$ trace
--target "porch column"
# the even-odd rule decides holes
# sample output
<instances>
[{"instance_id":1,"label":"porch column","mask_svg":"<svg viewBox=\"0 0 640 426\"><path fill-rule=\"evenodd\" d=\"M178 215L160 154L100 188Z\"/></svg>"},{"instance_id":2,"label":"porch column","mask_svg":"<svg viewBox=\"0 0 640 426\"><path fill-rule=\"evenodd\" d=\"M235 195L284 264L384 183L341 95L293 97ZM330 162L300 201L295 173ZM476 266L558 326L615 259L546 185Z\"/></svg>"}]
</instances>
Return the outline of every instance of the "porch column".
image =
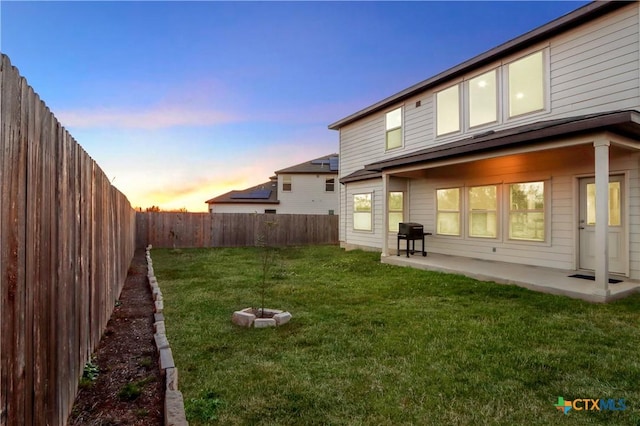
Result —
<instances>
[{"instance_id":1,"label":"porch column","mask_svg":"<svg viewBox=\"0 0 640 426\"><path fill-rule=\"evenodd\" d=\"M596 192L595 196L596 212L595 235L595 275L594 294L605 297L610 294L608 281L609 275L608 221L609 206L609 151L610 141L603 137L594 141L595 157L595 188Z\"/></svg>"},{"instance_id":2,"label":"porch column","mask_svg":"<svg viewBox=\"0 0 640 426\"><path fill-rule=\"evenodd\" d=\"M389 175L383 172L382 177L382 191L383 195L382 204L382 210L383 214L382 221L382 250L381 257L388 257L388 216L388 197Z\"/></svg>"}]
</instances>

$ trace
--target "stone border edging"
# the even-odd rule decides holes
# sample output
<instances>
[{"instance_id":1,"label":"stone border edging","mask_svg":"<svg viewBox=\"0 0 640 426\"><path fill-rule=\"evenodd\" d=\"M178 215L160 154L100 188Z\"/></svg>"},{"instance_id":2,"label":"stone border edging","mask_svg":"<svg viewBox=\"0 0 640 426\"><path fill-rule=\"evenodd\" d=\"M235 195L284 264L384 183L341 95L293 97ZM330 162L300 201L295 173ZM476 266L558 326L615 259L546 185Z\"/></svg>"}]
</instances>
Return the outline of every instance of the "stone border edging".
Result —
<instances>
[{"instance_id":1,"label":"stone border edging","mask_svg":"<svg viewBox=\"0 0 640 426\"><path fill-rule=\"evenodd\" d=\"M153 245L149 245L146 249L147 272L147 276L154 302L154 339L159 355L159 364L162 374L165 378L164 424L167 426L188 426L185 413L183 395L178 389L178 371L175 365L172 354L166 334L163 310L163 297L157 280L154 274L153 266L150 251Z\"/></svg>"}]
</instances>

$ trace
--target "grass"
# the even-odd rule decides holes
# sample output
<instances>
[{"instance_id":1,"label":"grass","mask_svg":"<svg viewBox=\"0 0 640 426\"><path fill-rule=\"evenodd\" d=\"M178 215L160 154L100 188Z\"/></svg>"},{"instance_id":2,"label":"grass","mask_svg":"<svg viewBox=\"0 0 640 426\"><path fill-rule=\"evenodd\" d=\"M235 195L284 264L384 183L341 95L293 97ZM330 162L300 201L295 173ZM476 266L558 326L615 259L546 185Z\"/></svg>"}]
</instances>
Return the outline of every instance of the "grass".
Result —
<instances>
[{"instance_id":1,"label":"grass","mask_svg":"<svg viewBox=\"0 0 640 426\"><path fill-rule=\"evenodd\" d=\"M445 424L512 425L516 424L565 425L605 424L640 425L640 361L637 353L640 341L640 294L611 304L599 305L557 296L536 293L517 287L481 282L461 276L423 271L380 264L378 253L344 252L333 246L280 249L275 274L268 289L266 307L291 311L293 318L286 326L272 329L244 329L230 322L233 311L259 304L260 258L255 248L153 250L154 268L163 292L168 337L180 375L180 383L190 424L259 425L434 425ZM625 399L625 411L570 411L566 416L553 407L561 395L566 401L583 398Z\"/></svg>"}]
</instances>

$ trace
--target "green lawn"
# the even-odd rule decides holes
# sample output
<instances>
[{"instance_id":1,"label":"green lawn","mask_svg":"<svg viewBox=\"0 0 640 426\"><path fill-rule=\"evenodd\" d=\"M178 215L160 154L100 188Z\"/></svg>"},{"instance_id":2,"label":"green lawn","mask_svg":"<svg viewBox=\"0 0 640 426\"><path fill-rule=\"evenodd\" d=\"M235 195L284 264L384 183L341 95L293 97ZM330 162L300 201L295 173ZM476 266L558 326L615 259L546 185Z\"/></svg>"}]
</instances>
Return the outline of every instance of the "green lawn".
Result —
<instances>
[{"instance_id":1,"label":"green lawn","mask_svg":"<svg viewBox=\"0 0 640 426\"><path fill-rule=\"evenodd\" d=\"M231 324L232 311L259 304L260 258L256 248L152 250L154 269L163 293L167 332L179 374L179 381L190 424L259 425L397 425L528 424L573 425L595 424L640 425L640 294L611 304L598 305L558 296L540 294L512 286L481 282L461 276L422 271L380 264L378 254L325 246L281 249L268 292L266 307L291 311L294 319L283 327L268 329L244 329ZM585 411L571 410L566 416L554 408L560 396L565 399L624 399L626 410Z\"/></svg>"}]
</instances>

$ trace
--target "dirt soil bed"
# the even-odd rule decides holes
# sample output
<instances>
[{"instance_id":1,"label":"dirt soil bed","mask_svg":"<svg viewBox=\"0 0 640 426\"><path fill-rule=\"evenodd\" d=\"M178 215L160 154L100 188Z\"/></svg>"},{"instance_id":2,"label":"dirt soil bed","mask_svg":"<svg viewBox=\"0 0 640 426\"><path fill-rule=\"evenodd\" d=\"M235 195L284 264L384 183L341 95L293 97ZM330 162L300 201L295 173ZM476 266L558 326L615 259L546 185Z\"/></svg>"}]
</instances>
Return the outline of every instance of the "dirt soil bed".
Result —
<instances>
[{"instance_id":1,"label":"dirt soil bed","mask_svg":"<svg viewBox=\"0 0 640 426\"><path fill-rule=\"evenodd\" d=\"M113 426L118 425L163 425L164 386L158 363L158 357L153 337L153 302L146 275L146 264L144 250L136 250L122 292L102 338L94 355L93 362L99 369L99 374L94 381L83 380L70 417L68 424L73 425Z\"/></svg>"}]
</instances>

